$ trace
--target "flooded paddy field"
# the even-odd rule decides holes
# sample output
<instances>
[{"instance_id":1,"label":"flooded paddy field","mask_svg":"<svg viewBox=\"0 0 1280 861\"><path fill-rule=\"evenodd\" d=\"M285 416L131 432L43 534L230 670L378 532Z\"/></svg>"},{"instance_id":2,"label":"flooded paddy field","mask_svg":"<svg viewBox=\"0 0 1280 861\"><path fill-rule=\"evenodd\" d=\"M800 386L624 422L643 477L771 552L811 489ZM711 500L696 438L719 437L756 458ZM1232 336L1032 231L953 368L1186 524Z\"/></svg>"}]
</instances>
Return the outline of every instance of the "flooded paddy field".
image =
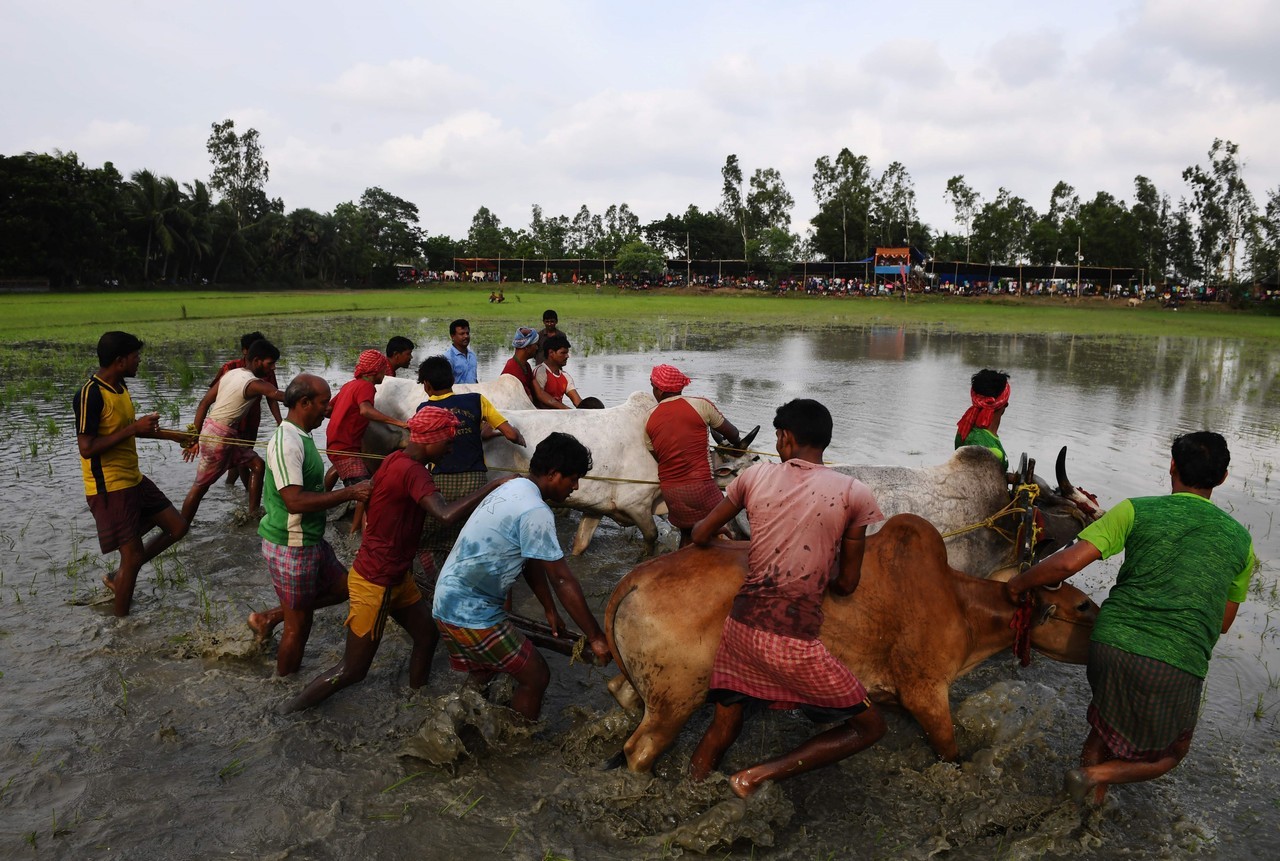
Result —
<instances>
[{"instance_id":1,"label":"flooded paddy field","mask_svg":"<svg viewBox=\"0 0 1280 861\"><path fill-rule=\"evenodd\" d=\"M697 854L744 859L1124 857L1280 857L1280 595L1276 594L1280 530L1274 522L1280 488L1280 354L1256 343L1214 339L980 335L897 328L748 328L668 322L648 329L565 320L579 392L614 404L647 385L651 365L671 361L695 379L689 392L711 397L740 428L770 424L775 407L793 397L817 397L836 415L832 461L922 466L946 460L972 372L986 365L1011 372L1013 399L1000 431L1012 458L1027 450L1048 474L1058 448L1068 445L1070 477L1110 506L1127 496L1167 493L1168 443L1176 433L1207 428L1224 433L1233 452L1231 475L1213 498L1250 528L1262 566L1233 630L1217 645L1193 750L1179 767L1159 781L1114 789L1102 811L1084 812L1060 798L1061 776L1078 758L1089 694L1083 668L1038 659L1024 669L1007 652L992 658L951 690L962 762L938 764L914 721L890 712L887 738L862 755L737 801L720 777L694 787L682 778L708 713L698 713L651 778L598 769L635 725L604 689L612 673L548 654L553 677L540 728L512 728L499 710L463 688L439 649L429 684L416 695L407 690L408 639L390 630L367 680L307 713L280 717L275 709L342 654L344 610L320 610L299 676L274 679L274 646L256 648L244 617L275 602L241 488L214 487L188 537L141 573L132 616L117 621L101 603L105 569L82 490L68 399L94 365L90 349L63 358L36 386L9 371L0 444L6 475L0 551L0 856L16 858L423 858L648 859ZM269 334L282 349L281 382L306 369L341 384L359 350L403 333L419 343L418 360L447 347L441 321L272 320ZM165 426L182 427L243 325L214 326L204 339L148 344L132 392L140 413L158 408ZM640 555L639 532L605 523L586 554L569 561L596 609ZM726 772L790 747L813 731L805 719L784 713L752 721L723 763ZM195 475L171 443L139 441L143 470L178 503ZM499 333L473 319L482 380L495 376L508 355ZM1075 580L1100 600L1119 565L1097 564ZM355 551L335 522L329 533L344 563ZM577 515L560 516L561 544L570 545ZM536 616L536 604L520 585L516 607Z\"/></svg>"}]
</instances>

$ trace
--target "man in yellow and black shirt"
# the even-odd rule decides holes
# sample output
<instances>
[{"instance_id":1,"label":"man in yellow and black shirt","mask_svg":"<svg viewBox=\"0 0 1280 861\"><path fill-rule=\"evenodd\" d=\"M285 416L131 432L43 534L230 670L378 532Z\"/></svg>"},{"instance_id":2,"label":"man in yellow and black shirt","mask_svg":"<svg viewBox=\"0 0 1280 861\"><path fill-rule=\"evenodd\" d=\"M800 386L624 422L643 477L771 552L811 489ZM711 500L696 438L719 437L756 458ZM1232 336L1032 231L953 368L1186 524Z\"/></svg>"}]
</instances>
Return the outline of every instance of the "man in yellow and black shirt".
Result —
<instances>
[{"instance_id":1,"label":"man in yellow and black shirt","mask_svg":"<svg viewBox=\"0 0 1280 861\"><path fill-rule=\"evenodd\" d=\"M159 430L159 417L155 412L136 419L134 407L124 380L137 374L143 342L132 334L116 331L104 333L97 346L100 368L80 389L73 402L78 446L87 501L96 522L102 553L120 550L120 567L103 579L114 594L113 612L118 616L128 615L139 568L186 534L188 525L163 493L139 470L135 436L187 442L187 434ZM163 532L143 545L142 536L158 525Z\"/></svg>"}]
</instances>

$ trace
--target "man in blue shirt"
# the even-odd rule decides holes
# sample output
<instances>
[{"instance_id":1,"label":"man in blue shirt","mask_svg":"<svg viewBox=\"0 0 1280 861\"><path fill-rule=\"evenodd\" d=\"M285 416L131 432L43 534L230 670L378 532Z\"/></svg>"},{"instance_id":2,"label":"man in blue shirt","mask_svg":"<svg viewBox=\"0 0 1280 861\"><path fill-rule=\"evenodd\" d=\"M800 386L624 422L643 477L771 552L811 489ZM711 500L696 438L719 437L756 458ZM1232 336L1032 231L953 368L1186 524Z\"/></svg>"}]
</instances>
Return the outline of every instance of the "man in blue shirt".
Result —
<instances>
[{"instance_id":1,"label":"man in blue shirt","mask_svg":"<svg viewBox=\"0 0 1280 861\"><path fill-rule=\"evenodd\" d=\"M556 535L554 517L546 502L564 502L591 467L590 451L571 435L553 432L538 445L530 462L529 477L512 480L488 495L464 526L438 577L432 611L453 667L482 682L501 672L511 674L517 683L510 707L529 720L537 720L549 678L547 663L528 640L511 623L503 606L508 593L521 572L544 608L549 625L557 634L564 628L551 589L584 633L599 665L609 661L610 652L603 633L587 604L578 582L566 564Z\"/></svg>"},{"instance_id":2,"label":"man in blue shirt","mask_svg":"<svg viewBox=\"0 0 1280 861\"><path fill-rule=\"evenodd\" d=\"M455 383L478 383L478 366L476 354L469 349L470 337L469 322L464 319L455 319L450 325L450 335L452 344L446 352L446 356L453 370Z\"/></svg>"}]
</instances>

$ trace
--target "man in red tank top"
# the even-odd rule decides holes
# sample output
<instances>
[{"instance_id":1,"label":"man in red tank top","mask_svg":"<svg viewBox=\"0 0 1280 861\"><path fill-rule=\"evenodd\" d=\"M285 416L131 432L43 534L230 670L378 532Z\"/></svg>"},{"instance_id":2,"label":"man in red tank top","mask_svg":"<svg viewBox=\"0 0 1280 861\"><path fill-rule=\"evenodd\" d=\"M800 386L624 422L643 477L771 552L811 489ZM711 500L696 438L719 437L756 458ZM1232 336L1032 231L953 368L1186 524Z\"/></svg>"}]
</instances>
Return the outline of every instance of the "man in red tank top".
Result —
<instances>
[{"instance_id":1,"label":"man in red tank top","mask_svg":"<svg viewBox=\"0 0 1280 861\"><path fill-rule=\"evenodd\" d=\"M653 394L658 403L647 420L645 431L646 445L658 463L660 487L669 509L669 522L681 532L680 547L690 542L691 528L724 498L711 473L707 435L708 428L736 447L741 445L739 432L708 399L681 394L691 380L672 365L657 365L650 374Z\"/></svg>"}]
</instances>

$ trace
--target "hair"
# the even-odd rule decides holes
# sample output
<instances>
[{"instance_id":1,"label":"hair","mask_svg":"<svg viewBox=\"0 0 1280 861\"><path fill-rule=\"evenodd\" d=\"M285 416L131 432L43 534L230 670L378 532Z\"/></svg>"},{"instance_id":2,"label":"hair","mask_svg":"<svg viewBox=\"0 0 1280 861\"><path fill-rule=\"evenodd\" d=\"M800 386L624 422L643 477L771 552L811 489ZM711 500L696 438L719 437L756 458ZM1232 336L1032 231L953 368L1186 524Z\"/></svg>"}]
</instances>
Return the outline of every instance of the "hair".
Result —
<instances>
[{"instance_id":1,"label":"hair","mask_svg":"<svg viewBox=\"0 0 1280 861\"><path fill-rule=\"evenodd\" d=\"M571 346L566 336L562 334L550 335L543 344L543 352L549 352L564 348L568 348Z\"/></svg>"},{"instance_id":2,"label":"hair","mask_svg":"<svg viewBox=\"0 0 1280 861\"><path fill-rule=\"evenodd\" d=\"M240 345L242 350L248 350L252 344L259 340L265 340L263 333L255 331L242 335L240 339Z\"/></svg>"},{"instance_id":3,"label":"hair","mask_svg":"<svg viewBox=\"0 0 1280 861\"><path fill-rule=\"evenodd\" d=\"M542 318L544 321L548 319L558 322L558 316L556 311L552 309L548 309L543 312Z\"/></svg>"},{"instance_id":4,"label":"hair","mask_svg":"<svg viewBox=\"0 0 1280 861\"><path fill-rule=\"evenodd\" d=\"M250 345L246 358L247 363L263 359L278 360L280 357L280 351L270 342L265 339L259 339Z\"/></svg>"},{"instance_id":5,"label":"hair","mask_svg":"<svg viewBox=\"0 0 1280 861\"><path fill-rule=\"evenodd\" d=\"M544 476L554 472L567 476L582 476L588 473L592 466L592 457L589 449L570 434L554 431L538 444L530 460L529 473L534 476Z\"/></svg>"},{"instance_id":6,"label":"hair","mask_svg":"<svg viewBox=\"0 0 1280 861\"><path fill-rule=\"evenodd\" d=\"M388 341L385 353L387 356L406 351L412 351L415 347L414 342L403 336L394 336Z\"/></svg>"},{"instance_id":7,"label":"hair","mask_svg":"<svg viewBox=\"0 0 1280 861\"><path fill-rule=\"evenodd\" d=\"M454 320L450 323L449 332L450 338L456 333L457 329L462 328L470 329L470 323L465 319L460 318Z\"/></svg>"},{"instance_id":8,"label":"hair","mask_svg":"<svg viewBox=\"0 0 1280 861\"><path fill-rule=\"evenodd\" d=\"M577 409L604 409L604 403L597 397L591 396L582 399L577 406Z\"/></svg>"},{"instance_id":9,"label":"hair","mask_svg":"<svg viewBox=\"0 0 1280 861\"><path fill-rule=\"evenodd\" d=\"M438 390L450 389L455 381L452 367L447 359L443 356L430 356L419 365L418 372L418 382L429 384L433 389Z\"/></svg>"},{"instance_id":10,"label":"hair","mask_svg":"<svg viewBox=\"0 0 1280 861\"><path fill-rule=\"evenodd\" d=\"M105 368L113 364L116 359L126 357L142 348L144 342L132 334L120 331L108 331L101 336L97 345L97 354L100 367Z\"/></svg>"},{"instance_id":11,"label":"hair","mask_svg":"<svg viewBox=\"0 0 1280 861\"><path fill-rule=\"evenodd\" d=\"M1225 438L1216 432L1201 431L1181 435L1174 439L1171 448L1172 458L1182 484L1199 489L1211 489L1217 487L1225 480L1230 460L1230 454Z\"/></svg>"},{"instance_id":12,"label":"hair","mask_svg":"<svg viewBox=\"0 0 1280 861\"><path fill-rule=\"evenodd\" d=\"M1009 375L1002 371L984 369L971 376L971 389L979 395L987 397L997 397L1002 394L1009 380Z\"/></svg>"},{"instance_id":13,"label":"hair","mask_svg":"<svg viewBox=\"0 0 1280 861\"><path fill-rule=\"evenodd\" d=\"M810 399L795 399L784 404L777 409L773 422L774 429L792 432L797 443L804 446L811 446L824 449L830 444L833 428L833 421L829 410L820 402Z\"/></svg>"},{"instance_id":14,"label":"hair","mask_svg":"<svg viewBox=\"0 0 1280 861\"><path fill-rule=\"evenodd\" d=\"M286 407L291 409L304 399L313 398L319 393L314 381L320 379L312 375L304 373L294 377L285 389L283 402Z\"/></svg>"}]
</instances>

